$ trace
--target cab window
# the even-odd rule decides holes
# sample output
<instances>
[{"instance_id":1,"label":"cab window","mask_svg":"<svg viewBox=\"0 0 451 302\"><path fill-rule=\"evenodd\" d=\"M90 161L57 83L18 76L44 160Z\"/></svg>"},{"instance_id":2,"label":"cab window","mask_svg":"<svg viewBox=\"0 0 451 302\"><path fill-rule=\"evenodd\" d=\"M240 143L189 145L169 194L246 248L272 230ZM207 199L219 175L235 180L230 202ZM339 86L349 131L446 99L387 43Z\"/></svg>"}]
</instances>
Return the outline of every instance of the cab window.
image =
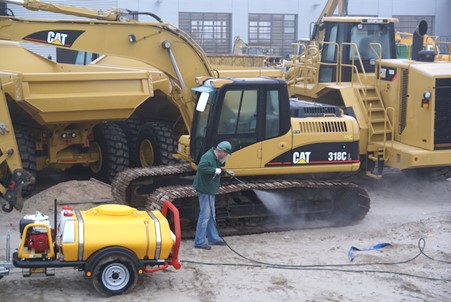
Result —
<instances>
[{"instance_id":1,"label":"cab window","mask_svg":"<svg viewBox=\"0 0 451 302\"><path fill-rule=\"evenodd\" d=\"M279 135L280 128L279 115L279 90L271 90L267 91L266 102L265 128L265 140Z\"/></svg>"},{"instance_id":2,"label":"cab window","mask_svg":"<svg viewBox=\"0 0 451 302\"><path fill-rule=\"evenodd\" d=\"M218 134L247 134L256 132L257 102L258 90L230 90L225 93L224 100L219 120Z\"/></svg>"}]
</instances>

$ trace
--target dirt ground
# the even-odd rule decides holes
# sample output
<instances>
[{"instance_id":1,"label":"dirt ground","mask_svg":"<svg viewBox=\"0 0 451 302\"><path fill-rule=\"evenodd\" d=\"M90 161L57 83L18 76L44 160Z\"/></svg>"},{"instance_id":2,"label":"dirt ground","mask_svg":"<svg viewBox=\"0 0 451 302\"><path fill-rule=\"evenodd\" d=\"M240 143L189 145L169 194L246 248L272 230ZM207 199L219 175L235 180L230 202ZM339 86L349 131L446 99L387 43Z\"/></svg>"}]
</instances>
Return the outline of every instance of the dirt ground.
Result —
<instances>
[{"instance_id":1,"label":"dirt ground","mask_svg":"<svg viewBox=\"0 0 451 302\"><path fill-rule=\"evenodd\" d=\"M305 229L278 233L228 237L224 238L231 248L215 246L209 251L193 249L193 240L183 240L180 255L183 267L177 271L172 268L146 276L140 280L136 288L128 295L112 297L108 301L196 301L209 302L234 301L449 301L451 293L451 179L441 182L417 181L407 178L402 173L388 172L381 181L370 181L363 184L370 194L372 207L365 219L355 225L342 227L329 227L324 223L305 223ZM103 300L88 281L84 280L81 273L72 269L57 269L55 277L35 276L24 278L20 269L14 269L0 281L0 301L59 301ZM13 250L19 246L18 221L23 215L34 213L37 209L53 218L53 198L72 201L85 201L111 198L109 188L91 181L70 181L58 184L30 198L22 212L0 213L0 259L4 260L6 233L10 230ZM390 243L390 246L377 250L354 252L355 262L349 262L348 253L351 246L366 248L379 243ZM242 256L255 261L282 265L276 267L246 260ZM88 208L95 205L88 203L75 208ZM427 256L431 259L420 253L419 245Z\"/></svg>"}]
</instances>

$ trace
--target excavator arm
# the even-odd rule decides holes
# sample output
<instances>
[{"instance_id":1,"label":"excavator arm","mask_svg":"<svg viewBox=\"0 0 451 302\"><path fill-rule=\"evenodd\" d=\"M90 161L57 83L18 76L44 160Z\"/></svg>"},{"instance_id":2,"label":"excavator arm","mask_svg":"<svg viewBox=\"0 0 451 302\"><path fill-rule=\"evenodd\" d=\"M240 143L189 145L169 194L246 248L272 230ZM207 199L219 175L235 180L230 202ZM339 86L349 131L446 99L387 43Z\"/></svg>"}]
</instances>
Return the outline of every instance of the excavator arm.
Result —
<instances>
[{"instance_id":1,"label":"excavator arm","mask_svg":"<svg viewBox=\"0 0 451 302\"><path fill-rule=\"evenodd\" d=\"M319 27L324 17L331 17L338 8L338 15L341 16L347 16L348 12L347 10L348 6L348 0L328 0L323 9L317 21L314 26L312 33L312 40L321 41L323 40L323 36L322 32Z\"/></svg>"},{"instance_id":2,"label":"excavator arm","mask_svg":"<svg viewBox=\"0 0 451 302\"><path fill-rule=\"evenodd\" d=\"M46 11L77 16L96 19L102 20L115 21L124 21L128 19L124 15L131 12L129 11L116 9L114 10L94 10L85 8L81 8L55 3L47 2L43 2L36 0L2 0L0 2L5 3L20 5L27 9L37 11Z\"/></svg>"},{"instance_id":3,"label":"excavator arm","mask_svg":"<svg viewBox=\"0 0 451 302\"><path fill-rule=\"evenodd\" d=\"M234 39L233 50L233 54L236 55L240 55L242 54L241 49L243 47L247 47L248 45L239 37L241 36L236 36Z\"/></svg>"},{"instance_id":4,"label":"excavator arm","mask_svg":"<svg viewBox=\"0 0 451 302\"><path fill-rule=\"evenodd\" d=\"M118 11L111 12L102 14L94 10L84 9L63 5L30 0L18 1L0 0L0 2L7 3L22 4L27 8L58 12L77 16L92 17L105 20L47 20L25 19L9 17L0 17L0 39L19 41L24 41L58 47L128 58L141 61L162 71L171 79L173 91L181 89L180 93L173 93L173 97L179 108L186 125L191 125L194 105L190 89L198 85L195 80L196 76L213 77L210 66L204 52L187 34L170 24L159 22L140 22L121 17ZM114 21L123 19L126 21Z\"/></svg>"}]
</instances>

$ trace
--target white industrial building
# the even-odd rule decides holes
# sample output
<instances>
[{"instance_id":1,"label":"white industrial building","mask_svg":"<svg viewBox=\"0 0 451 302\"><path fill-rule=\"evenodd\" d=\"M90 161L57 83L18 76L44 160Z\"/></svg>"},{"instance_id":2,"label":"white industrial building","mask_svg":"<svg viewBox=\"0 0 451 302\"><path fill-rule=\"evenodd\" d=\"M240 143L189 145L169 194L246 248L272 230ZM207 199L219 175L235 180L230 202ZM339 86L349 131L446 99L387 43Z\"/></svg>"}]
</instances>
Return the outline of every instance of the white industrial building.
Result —
<instances>
[{"instance_id":1,"label":"white industrial building","mask_svg":"<svg viewBox=\"0 0 451 302\"><path fill-rule=\"evenodd\" d=\"M193 0L75 0L63 1L46 0L50 2L54 2L83 7L98 9L106 9L118 7L141 12L150 12L158 16L165 22L173 24L190 34L208 54L220 54L231 53L235 36L239 36L250 45L256 45L272 47L278 49L279 55L286 56L292 51L290 44L295 41L308 38L312 22L317 21L327 0L223 0L219 1ZM396 17L400 20L395 29L402 32L412 32L420 20L425 20L429 23L428 35L439 36L439 41L451 41L451 0L348 0L348 15L355 16ZM24 17L54 19L70 19L75 17L45 12L28 11L19 6L8 4L7 7L12 10L17 17ZM41 46L33 46L35 51L49 57L55 58L55 50ZM156 21L147 15L141 15L137 18L141 21Z\"/></svg>"}]
</instances>

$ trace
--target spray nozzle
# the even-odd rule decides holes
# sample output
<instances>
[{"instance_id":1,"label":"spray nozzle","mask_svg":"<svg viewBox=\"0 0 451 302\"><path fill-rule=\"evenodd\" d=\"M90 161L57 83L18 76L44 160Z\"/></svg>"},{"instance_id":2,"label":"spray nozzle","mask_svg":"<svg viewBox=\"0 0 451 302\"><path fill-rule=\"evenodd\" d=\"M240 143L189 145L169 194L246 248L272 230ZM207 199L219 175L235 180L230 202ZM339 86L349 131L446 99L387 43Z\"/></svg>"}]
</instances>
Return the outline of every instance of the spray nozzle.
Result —
<instances>
[{"instance_id":1,"label":"spray nozzle","mask_svg":"<svg viewBox=\"0 0 451 302\"><path fill-rule=\"evenodd\" d=\"M231 177L235 177L235 173L233 171L227 170L224 172Z\"/></svg>"}]
</instances>

